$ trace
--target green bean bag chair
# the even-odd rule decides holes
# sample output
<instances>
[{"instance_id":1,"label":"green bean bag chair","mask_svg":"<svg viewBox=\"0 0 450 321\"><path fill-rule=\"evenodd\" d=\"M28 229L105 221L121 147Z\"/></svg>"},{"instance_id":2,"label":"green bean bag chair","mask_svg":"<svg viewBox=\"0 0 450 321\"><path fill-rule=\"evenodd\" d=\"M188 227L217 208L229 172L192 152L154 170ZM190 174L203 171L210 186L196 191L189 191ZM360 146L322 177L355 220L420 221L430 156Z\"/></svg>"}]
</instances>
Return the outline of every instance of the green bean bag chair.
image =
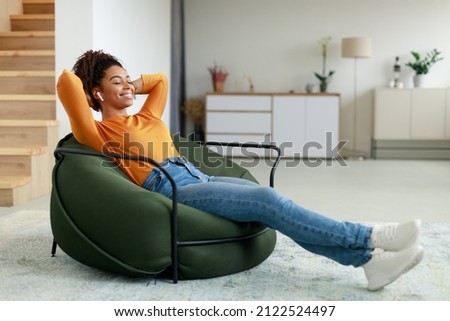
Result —
<instances>
[{"instance_id":1,"label":"green bean bag chair","mask_svg":"<svg viewBox=\"0 0 450 321\"><path fill-rule=\"evenodd\" d=\"M153 276L172 277L175 282L179 279L192 279L216 277L242 271L254 267L266 259L273 251L276 241L276 232L257 223L239 223L217 217L181 204L176 204L178 221L174 230L172 225L173 205L172 200L160 194L148 191L131 182L113 162L106 157L78 154L69 151L95 152L78 143L71 133L59 142L57 150L65 152L55 153L56 161L53 171L50 213L51 227L54 238L54 252L57 244L66 254L85 265L110 272L136 276L148 275ZM181 155L186 157L207 174L233 176L257 181L248 171L229 160L196 143L175 136L174 141Z\"/></svg>"}]
</instances>

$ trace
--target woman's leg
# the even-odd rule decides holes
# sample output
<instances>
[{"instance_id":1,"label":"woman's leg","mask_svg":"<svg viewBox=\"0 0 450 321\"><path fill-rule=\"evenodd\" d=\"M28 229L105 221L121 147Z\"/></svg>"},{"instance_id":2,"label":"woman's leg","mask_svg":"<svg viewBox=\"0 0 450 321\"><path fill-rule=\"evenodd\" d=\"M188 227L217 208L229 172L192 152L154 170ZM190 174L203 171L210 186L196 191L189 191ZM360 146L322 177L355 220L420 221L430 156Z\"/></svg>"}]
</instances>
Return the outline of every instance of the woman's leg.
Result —
<instances>
[{"instance_id":1,"label":"woman's leg","mask_svg":"<svg viewBox=\"0 0 450 321\"><path fill-rule=\"evenodd\" d=\"M359 224L336 221L303 208L286 198L270 187L263 187L248 181L240 179L215 177L210 181L178 187L177 198L179 202L204 211L213 214L232 220L245 222L256 221L277 230L291 238L301 246L314 253L325 256L345 265L361 266L371 258L369 243L371 229Z\"/></svg>"},{"instance_id":2,"label":"woman's leg","mask_svg":"<svg viewBox=\"0 0 450 321\"><path fill-rule=\"evenodd\" d=\"M225 177L211 177L200 172L189 163L182 159L169 159L165 164L165 168L177 183L177 202L232 220L244 222L255 221L279 231L291 238L301 246L314 253L327 257L345 265L361 266L371 259L369 243L371 228L357 224L345 222L339 222L305 209L280 194L274 189L270 187L264 187L244 179ZM150 175L142 187L172 197L172 188L165 175L156 169Z\"/></svg>"},{"instance_id":3,"label":"woman's leg","mask_svg":"<svg viewBox=\"0 0 450 321\"><path fill-rule=\"evenodd\" d=\"M226 218L238 221L257 221L273 228L290 237L305 249L313 253L327 257L345 265L362 266L368 281L368 289L373 291L378 290L391 283L417 265L423 258L424 250L421 246L413 245L417 238L420 221L413 221L402 224L394 224L378 227L373 234L374 229L358 224L336 221L300 207L271 188L261 187L234 179L213 179L212 182L188 185L179 189L179 201L189 205ZM372 247L373 243L378 243L377 247L387 251L372 255Z\"/></svg>"},{"instance_id":4,"label":"woman's leg","mask_svg":"<svg viewBox=\"0 0 450 321\"><path fill-rule=\"evenodd\" d=\"M297 243L312 252L327 257L345 265L362 266L367 277L369 290L378 290L395 280L418 264L423 257L424 249L416 244L419 229L420 221L416 220L402 224L389 224L385 226L371 228L358 224L346 222L339 222L302 208L271 188L263 187L245 180L230 178L217 178L208 176L200 172L183 159L172 159L167 161L167 169L177 183L178 191L178 202L236 221L256 221L278 230L294 239ZM171 185L164 175L157 170L153 170L142 187L171 197L172 193ZM374 246L386 251L374 255L370 254Z\"/></svg>"}]
</instances>

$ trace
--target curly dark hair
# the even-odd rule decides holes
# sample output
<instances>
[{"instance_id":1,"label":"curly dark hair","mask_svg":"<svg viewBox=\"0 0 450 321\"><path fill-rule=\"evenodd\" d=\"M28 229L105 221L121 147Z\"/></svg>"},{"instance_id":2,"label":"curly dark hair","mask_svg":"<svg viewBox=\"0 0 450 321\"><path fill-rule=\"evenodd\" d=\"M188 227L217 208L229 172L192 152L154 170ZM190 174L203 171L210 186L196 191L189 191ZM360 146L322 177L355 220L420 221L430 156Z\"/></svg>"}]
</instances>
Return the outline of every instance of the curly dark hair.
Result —
<instances>
[{"instance_id":1,"label":"curly dark hair","mask_svg":"<svg viewBox=\"0 0 450 321\"><path fill-rule=\"evenodd\" d=\"M92 89L95 87L100 86L101 81L105 74L106 70L112 66L116 66L123 67L119 60L115 57L109 54L105 53L101 50L97 51L89 50L78 58L72 69L73 71L81 80L90 105L95 111L100 111L101 107L98 101L92 97Z\"/></svg>"}]
</instances>

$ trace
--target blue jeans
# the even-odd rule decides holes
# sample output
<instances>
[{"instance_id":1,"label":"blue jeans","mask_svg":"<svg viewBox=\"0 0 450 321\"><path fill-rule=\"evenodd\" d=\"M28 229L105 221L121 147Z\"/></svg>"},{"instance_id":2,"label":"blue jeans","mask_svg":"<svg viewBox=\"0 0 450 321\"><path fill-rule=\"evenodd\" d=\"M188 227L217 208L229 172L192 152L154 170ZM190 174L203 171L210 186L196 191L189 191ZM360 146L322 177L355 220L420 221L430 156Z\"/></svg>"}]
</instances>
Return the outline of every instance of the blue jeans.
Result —
<instances>
[{"instance_id":1,"label":"blue jeans","mask_svg":"<svg viewBox=\"0 0 450 321\"><path fill-rule=\"evenodd\" d=\"M161 163L174 179L177 185L177 198L178 202L203 211L235 221L244 222L257 222L274 229L288 236L305 249L313 253L324 256L345 265L361 266L370 260L372 249L369 245L369 240L372 228L354 223L337 221L303 208L279 193L274 188L262 186L244 179L228 177L217 177L205 175L184 158L174 157ZM143 185L145 189L162 194L170 198L172 194L172 188L169 181L161 170L155 168L149 175Z\"/></svg>"}]
</instances>

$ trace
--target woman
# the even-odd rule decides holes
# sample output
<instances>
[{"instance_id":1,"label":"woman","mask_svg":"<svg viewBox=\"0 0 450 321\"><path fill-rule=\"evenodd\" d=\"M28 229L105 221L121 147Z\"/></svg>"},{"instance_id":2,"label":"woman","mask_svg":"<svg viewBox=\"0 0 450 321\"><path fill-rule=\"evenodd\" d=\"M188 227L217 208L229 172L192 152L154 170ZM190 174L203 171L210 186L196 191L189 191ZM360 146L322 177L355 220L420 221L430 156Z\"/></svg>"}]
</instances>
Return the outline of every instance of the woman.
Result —
<instances>
[{"instance_id":1,"label":"woman","mask_svg":"<svg viewBox=\"0 0 450 321\"><path fill-rule=\"evenodd\" d=\"M113 56L103 52L90 50L79 57L73 68L74 73L65 70L59 78L57 88L59 97L69 117L73 134L79 142L99 151L150 157L163 165L176 181L178 202L235 221L256 221L277 230L291 238L302 247L309 251L329 258L343 264L363 268L368 281L368 290L378 290L391 283L418 264L422 260L424 249L417 244L420 222L416 220L400 224L389 224L372 227L348 222L339 222L302 208L270 187L263 187L243 179L206 176L177 153L168 129L161 119L166 103L168 91L168 82L164 74L143 75L138 79L132 81L120 62ZM161 171L144 162L119 161L121 168L133 182L146 189L171 197L171 185ZM136 93L149 95L139 112L134 115L127 115L127 108L133 104ZM89 107L102 113L102 121L95 121Z\"/></svg>"}]
</instances>

